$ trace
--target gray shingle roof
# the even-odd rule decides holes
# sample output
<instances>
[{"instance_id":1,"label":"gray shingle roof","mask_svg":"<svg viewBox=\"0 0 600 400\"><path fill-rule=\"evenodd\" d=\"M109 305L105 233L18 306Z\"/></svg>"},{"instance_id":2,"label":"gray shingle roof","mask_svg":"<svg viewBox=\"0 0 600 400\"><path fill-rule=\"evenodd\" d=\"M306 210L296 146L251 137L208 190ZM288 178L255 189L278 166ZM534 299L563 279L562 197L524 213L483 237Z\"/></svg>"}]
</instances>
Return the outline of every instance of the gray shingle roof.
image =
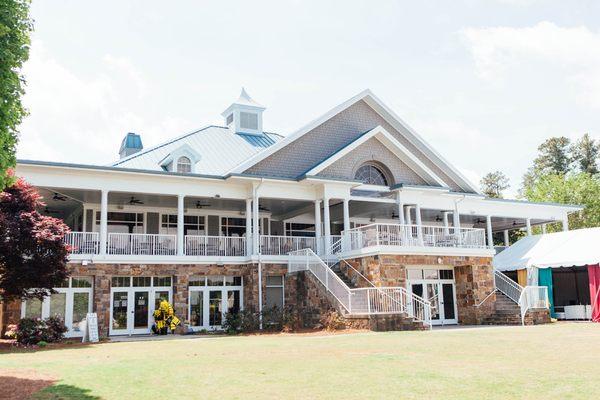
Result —
<instances>
[{"instance_id":1,"label":"gray shingle roof","mask_svg":"<svg viewBox=\"0 0 600 400\"><path fill-rule=\"evenodd\" d=\"M195 172L199 174L218 175L223 175L232 168L275 143L283 137L273 133L265 133L259 136L231 132L227 127L209 126L181 136L159 145L155 146L112 163L111 166L116 167L129 168L145 170L161 170L160 161L182 145L187 144L200 154L200 160L196 165Z\"/></svg>"}]
</instances>

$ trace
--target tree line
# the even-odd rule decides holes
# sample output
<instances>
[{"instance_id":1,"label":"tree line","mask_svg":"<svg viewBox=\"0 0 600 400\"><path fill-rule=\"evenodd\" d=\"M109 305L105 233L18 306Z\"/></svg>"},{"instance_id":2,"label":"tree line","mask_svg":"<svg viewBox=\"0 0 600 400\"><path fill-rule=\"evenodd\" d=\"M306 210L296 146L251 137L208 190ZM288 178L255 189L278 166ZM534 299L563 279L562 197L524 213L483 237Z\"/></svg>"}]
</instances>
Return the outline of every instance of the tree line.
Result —
<instances>
[{"instance_id":1,"label":"tree line","mask_svg":"<svg viewBox=\"0 0 600 400\"><path fill-rule=\"evenodd\" d=\"M537 202L550 202L566 204L576 204L584 206L584 210L578 213L574 213L569 216L569 227L573 229L600 226L600 171L598 165L598 161L600 153L600 142L592 137L586 132L582 137L574 142L563 136L550 138L544 141L538 148L538 154L524 175L518 191L518 198L525 200ZM502 198L504 191L510 187L509 180L503 172L498 170L487 174L480 180L481 190L487 197ZM561 229L560 224L549 224L549 231L555 231Z\"/></svg>"}]
</instances>

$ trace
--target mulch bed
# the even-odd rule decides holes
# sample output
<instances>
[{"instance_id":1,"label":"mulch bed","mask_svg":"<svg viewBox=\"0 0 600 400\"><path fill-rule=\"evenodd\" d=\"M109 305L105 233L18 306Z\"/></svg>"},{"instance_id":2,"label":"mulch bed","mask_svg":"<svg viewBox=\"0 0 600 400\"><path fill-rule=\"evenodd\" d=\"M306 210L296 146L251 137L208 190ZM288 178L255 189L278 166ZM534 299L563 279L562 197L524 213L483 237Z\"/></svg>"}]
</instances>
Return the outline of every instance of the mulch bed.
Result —
<instances>
[{"instance_id":1,"label":"mulch bed","mask_svg":"<svg viewBox=\"0 0 600 400\"><path fill-rule=\"evenodd\" d=\"M10 370L0 369L0 399L5 400L20 400L27 399L33 394L47 387L52 385L57 381L56 377L31 370Z\"/></svg>"}]
</instances>

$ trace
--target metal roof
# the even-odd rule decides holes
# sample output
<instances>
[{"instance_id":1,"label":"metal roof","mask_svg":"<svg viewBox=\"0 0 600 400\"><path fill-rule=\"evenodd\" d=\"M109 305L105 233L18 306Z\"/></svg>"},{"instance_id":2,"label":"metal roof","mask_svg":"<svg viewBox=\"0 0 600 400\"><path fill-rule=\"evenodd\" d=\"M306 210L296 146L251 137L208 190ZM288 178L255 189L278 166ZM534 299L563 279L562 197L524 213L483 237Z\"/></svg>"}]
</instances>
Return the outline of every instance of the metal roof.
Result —
<instances>
[{"instance_id":1,"label":"metal roof","mask_svg":"<svg viewBox=\"0 0 600 400\"><path fill-rule=\"evenodd\" d=\"M199 174L218 175L224 175L235 166L272 145L282 138L279 134L265 133L261 135L251 135L233 132L226 127L214 126L210 126L184 135L164 143L139 152L110 164L114 167L129 168L133 169L161 171L162 169L160 162L172 152L184 145L188 145L200 155L200 159L196 165L195 172Z\"/></svg>"}]
</instances>

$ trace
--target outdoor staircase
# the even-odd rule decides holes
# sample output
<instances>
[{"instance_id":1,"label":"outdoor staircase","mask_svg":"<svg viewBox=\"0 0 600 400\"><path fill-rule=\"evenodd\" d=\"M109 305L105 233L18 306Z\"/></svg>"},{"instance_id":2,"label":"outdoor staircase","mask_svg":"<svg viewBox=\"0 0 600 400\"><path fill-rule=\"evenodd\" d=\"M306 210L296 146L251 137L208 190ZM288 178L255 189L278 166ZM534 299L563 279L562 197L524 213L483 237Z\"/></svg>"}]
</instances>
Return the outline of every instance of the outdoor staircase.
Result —
<instances>
[{"instance_id":1,"label":"outdoor staircase","mask_svg":"<svg viewBox=\"0 0 600 400\"><path fill-rule=\"evenodd\" d=\"M487 325L521 325L521 311L520 306L501 292L497 290L496 295L496 301L494 305L495 309L493 314L485 318L482 322Z\"/></svg>"},{"instance_id":2,"label":"outdoor staircase","mask_svg":"<svg viewBox=\"0 0 600 400\"><path fill-rule=\"evenodd\" d=\"M346 321L346 325L352 327L368 328L374 330L408 330L431 329L431 306L424 299L409 292L403 287L377 287L349 264L341 259L334 259L329 261L329 265L310 249L303 249L289 253L288 273L306 272L307 278L314 282L323 293ZM352 270L353 280L343 270L343 269ZM362 285L358 285L353 279L363 279Z\"/></svg>"}]
</instances>

